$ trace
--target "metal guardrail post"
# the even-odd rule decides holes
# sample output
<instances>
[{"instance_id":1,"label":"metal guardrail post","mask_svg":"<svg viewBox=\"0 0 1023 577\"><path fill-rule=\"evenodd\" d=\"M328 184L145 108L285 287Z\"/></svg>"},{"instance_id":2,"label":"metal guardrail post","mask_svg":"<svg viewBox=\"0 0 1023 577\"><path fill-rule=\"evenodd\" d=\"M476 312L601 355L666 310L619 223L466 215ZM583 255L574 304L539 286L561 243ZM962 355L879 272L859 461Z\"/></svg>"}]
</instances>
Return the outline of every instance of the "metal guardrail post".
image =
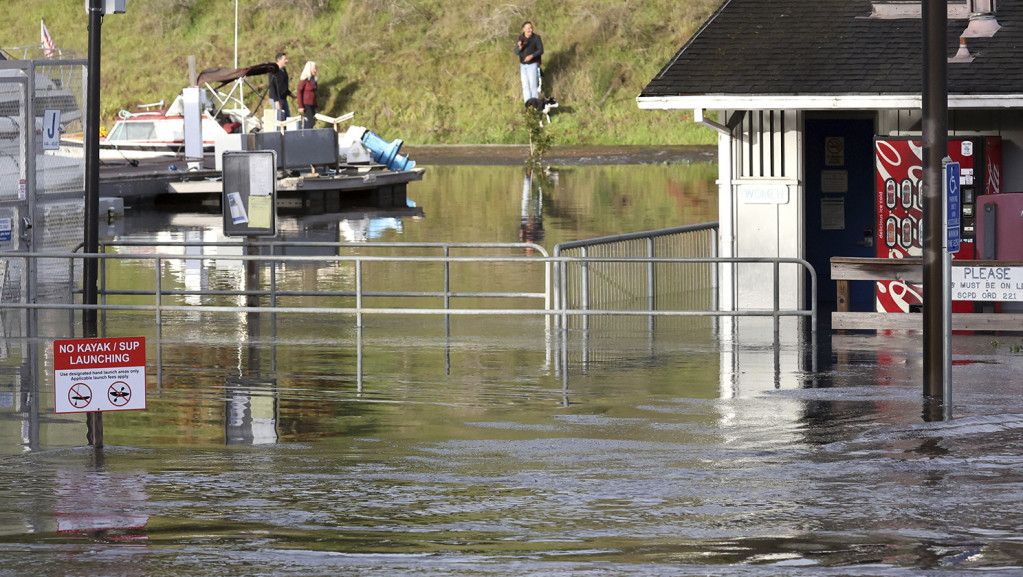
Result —
<instances>
[{"instance_id":1,"label":"metal guardrail post","mask_svg":"<svg viewBox=\"0 0 1023 577\"><path fill-rule=\"evenodd\" d=\"M712 266L711 276L712 280L712 305L715 310L718 310L720 306L720 300L719 296L720 288L720 265ZM714 238L711 244L711 249L712 257L716 259L719 257L718 244ZM716 228L711 231L716 238L717 233L717 229Z\"/></svg>"},{"instance_id":2,"label":"metal guardrail post","mask_svg":"<svg viewBox=\"0 0 1023 577\"><path fill-rule=\"evenodd\" d=\"M443 282L444 288L444 297L443 301L445 310L450 308L450 259L450 246L445 246L443 251L445 259L444 264Z\"/></svg>"},{"instance_id":3,"label":"metal guardrail post","mask_svg":"<svg viewBox=\"0 0 1023 577\"><path fill-rule=\"evenodd\" d=\"M163 261L162 257L157 257L156 259L155 276L155 306L157 327L162 326L162 265Z\"/></svg>"},{"instance_id":4,"label":"metal guardrail post","mask_svg":"<svg viewBox=\"0 0 1023 577\"><path fill-rule=\"evenodd\" d=\"M551 311L551 295L550 290L552 279L552 262L547 261L544 268L545 272L544 281L545 292L544 303L545 310ZM551 315L545 315L545 329L549 332L551 328Z\"/></svg>"},{"instance_id":5,"label":"metal guardrail post","mask_svg":"<svg viewBox=\"0 0 1023 577\"><path fill-rule=\"evenodd\" d=\"M655 277L655 264L652 260L647 263L647 308L652 311L656 310L655 293L655 288L656 284ZM654 238L646 238L647 258L655 258L655 251ZM655 317L651 316L648 319L648 329L653 332L655 325Z\"/></svg>"},{"instance_id":6,"label":"metal guardrail post","mask_svg":"<svg viewBox=\"0 0 1023 577\"><path fill-rule=\"evenodd\" d=\"M157 349L157 379L158 387L162 387L162 259L157 256L155 271L156 276L154 289L155 305Z\"/></svg>"},{"instance_id":7,"label":"metal guardrail post","mask_svg":"<svg viewBox=\"0 0 1023 577\"><path fill-rule=\"evenodd\" d=\"M773 266L773 294L774 330L775 340L777 344L780 333L780 264L778 261L774 261Z\"/></svg>"},{"instance_id":8,"label":"metal guardrail post","mask_svg":"<svg viewBox=\"0 0 1023 577\"><path fill-rule=\"evenodd\" d=\"M584 310L589 310L589 262L584 260L580 264L580 308ZM583 330L589 330L589 315L583 315ZM580 255L584 259L588 257L588 247L582 247Z\"/></svg>"},{"instance_id":9,"label":"metal guardrail post","mask_svg":"<svg viewBox=\"0 0 1023 577\"><path fill-rule=\"evenodd\" d=\"M358 327L363 327L362 311L363 305L363 291L362 268L362 260L358 258L355 262L356 272L356 310L357 308L356 318Z\"/></svg>"}]
</instances>

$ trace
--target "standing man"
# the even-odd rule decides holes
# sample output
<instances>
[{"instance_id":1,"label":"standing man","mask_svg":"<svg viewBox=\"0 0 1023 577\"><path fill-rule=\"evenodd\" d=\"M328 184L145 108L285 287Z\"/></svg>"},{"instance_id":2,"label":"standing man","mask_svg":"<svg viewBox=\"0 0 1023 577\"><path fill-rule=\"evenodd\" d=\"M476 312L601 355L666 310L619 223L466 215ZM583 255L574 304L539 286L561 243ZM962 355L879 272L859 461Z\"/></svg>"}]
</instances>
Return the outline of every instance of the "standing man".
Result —
<instances>
[{"instance_id":1,"label":"standing man","mask_svg":"<svg viewBox=\"0 0 1023 577\"><path fill-rule=\"evenodd\" d=\"M277 121L283 121L290 116L290 111L287 99L289 96L294 97L289 88L289 80L286 68L288 61L286 53L281 52L276 55L276 62L280 70L273 74L270 80L269 93L269 97L274 107Z\"/></svg>"},{"instance_id":2,"label":"standing man","mask_svg":"<svg viewBox=\"0 0 1023 577\"><path fill-rule=\"evenodd\" d=\"M518 38L515 49L520 61L520 75L524 101L539 98L539 68L543 51L543 46L540 36L534 33L531 21L526 21L523 25L521 34Z\"/></svg>"}]
</instances>

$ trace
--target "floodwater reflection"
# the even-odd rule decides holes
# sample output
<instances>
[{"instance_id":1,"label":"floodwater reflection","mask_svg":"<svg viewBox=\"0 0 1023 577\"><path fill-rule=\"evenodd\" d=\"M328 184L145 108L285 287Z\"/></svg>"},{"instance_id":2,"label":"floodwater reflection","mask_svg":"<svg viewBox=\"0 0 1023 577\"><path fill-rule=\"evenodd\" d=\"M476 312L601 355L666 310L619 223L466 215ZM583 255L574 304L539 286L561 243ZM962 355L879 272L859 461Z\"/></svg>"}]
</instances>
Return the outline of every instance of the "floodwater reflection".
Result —
<instances>
[{"instance_id":1,"label":"floodwater reflection","mask_svg":"<svg viewBox=\"0 0 1023 577\"><path fill-rule=\"evenodd\" d=\"M360 328L351 317L280 314L274 318L192 311L166 316L159 342L148 340L148 410L105 414L105 448L86 448L84 418L53 413L52 338L68 332L67 316L46 311L37 318L0 316L4 329L0 395L0 575L358 575L918 575L922 572L1017 574L1023 561L1018 528L1023 515L1023 415L1019 408L1020 340L961 334L953 342L956 420L929 422L921 417L920 336L909 333L822 336L819 372L808 371L805 331L786 322L780 348L775 348L771 320L681 322L554 334L541 317L464 318L368 316ZM450 238L454 210L440 200L461 182L476 182L503 206L470 226L517 238L524 192L521 169L509 168L502 187L451 167L442 173L444 191L416 199L424 216L402 221L400 238ZM565 173L543 202L544 243L623 231L599 229L607 206L563 185L600 178ZM110 314L102 327L110 337L152 332L150 314ZM309 286L330 282L335 271L315 269L296 273ZM633 225L660 211L631 196ZM183 235L181 228L125 234L127 238ZM30 322L46 337L22 337L18 331ZM340 228L319 223L314 234L341 235ZM400 229L389 228L380 237L394 240ZM210 284L199 266L194 282ZM621 205L623 187L609 195Z\"/></svg>"}]
</instances>

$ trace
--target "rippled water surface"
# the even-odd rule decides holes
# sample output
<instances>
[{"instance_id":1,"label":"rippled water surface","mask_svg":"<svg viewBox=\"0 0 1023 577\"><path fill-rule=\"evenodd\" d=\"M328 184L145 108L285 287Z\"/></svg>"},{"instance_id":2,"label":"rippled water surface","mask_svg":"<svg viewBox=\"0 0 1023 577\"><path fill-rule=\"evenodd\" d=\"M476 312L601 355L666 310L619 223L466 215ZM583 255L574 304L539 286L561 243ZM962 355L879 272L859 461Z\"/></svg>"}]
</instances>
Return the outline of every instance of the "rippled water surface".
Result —
<instances>
[{"instance_id":1,"label":"rippled water surface","mask_svg":"<svg viewBox=\"0 0 1023 577\"><path fill-rule=\"evenodd\" d=\"M769 324L699 321L561 335L538 317L368 317L360 330L350 318L279 315L274 319L207 313L167 315L160 343L148 342L147 410L104 414L104 449L87 447L84 417L54 414L51 339L5 339L0 387L0 575L824 575L1019 574L1023 567L1023 414L1020 410L1021 338L1001 335L957 335L954 344L954 420L933 420L922 400L920 337L912 333L820 335L819 372L810 371L805 333L787 325L776 349ZM361 230L368 243L377 240L517 240L523 210L542 219L544 247L564 240L714 220L716 208L705 192L714 170L694 179L691 165L567 167L543 192L524 187L518 167L436 166L408 192L423 214L398 217L370 213L290 221L290 234L342 239ZM214 225L198 215L139 214L112 238L209 238ZM150 334L153 318L140 313L114 316L103 326L109 335ZM42 320L52 338L69 336L59 314ZM337 273L325 268L296 275L329 283Z\"/></svg>"}]
</instances>

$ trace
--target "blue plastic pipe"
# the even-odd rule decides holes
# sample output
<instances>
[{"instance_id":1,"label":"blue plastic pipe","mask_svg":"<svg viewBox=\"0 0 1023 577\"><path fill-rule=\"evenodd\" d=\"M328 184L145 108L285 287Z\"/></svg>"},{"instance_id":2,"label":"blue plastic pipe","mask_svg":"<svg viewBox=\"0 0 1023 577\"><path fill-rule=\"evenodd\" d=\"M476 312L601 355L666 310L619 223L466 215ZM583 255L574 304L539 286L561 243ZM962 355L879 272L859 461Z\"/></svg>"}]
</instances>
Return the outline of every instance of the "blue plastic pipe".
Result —
<instances>
[{"instance_id":1,"label":"blue plastic pipe","mask_svg":"<svg viewBox=\"0 0 1023 577\"><path fill-rule=\"evenodd\" d=\"M415 166L415 162L399 154L399 151L404 142L400 138L389 143L371 131L367 130L362 138L362 142L369 150L374 161L384 165L390 170L395 171L401 171L410 170Z\"/></svg>"}]
</instances>

